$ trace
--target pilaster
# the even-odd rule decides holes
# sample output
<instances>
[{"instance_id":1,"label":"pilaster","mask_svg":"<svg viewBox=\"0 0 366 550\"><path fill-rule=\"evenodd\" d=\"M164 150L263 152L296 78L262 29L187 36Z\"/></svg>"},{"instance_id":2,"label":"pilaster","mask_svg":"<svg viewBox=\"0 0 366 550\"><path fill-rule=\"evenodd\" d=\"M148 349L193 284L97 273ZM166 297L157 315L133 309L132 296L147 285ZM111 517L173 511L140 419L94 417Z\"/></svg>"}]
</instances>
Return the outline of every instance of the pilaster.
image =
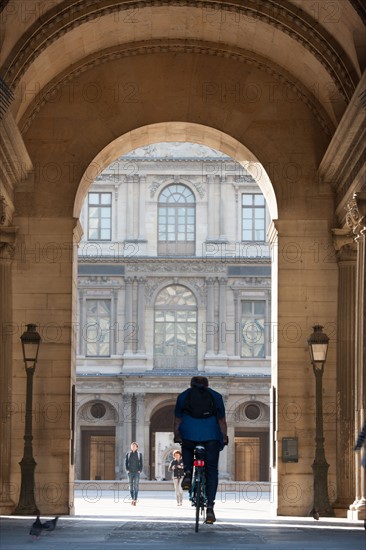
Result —
<instances>
[{"instance_id":1,"label":"pilaster","mask_svg":"<svg viewBox=\"0 0 366 550\"><path fill-rule=\"evenodd\" d=\"M355 477L354 466L354 433L355 429L354 416L355 382L355 313L356 265L357 253L350 229L333 229L333 242L338 262L339 274L338 297L337 328L337 410L337 500L333 505L336 515L340 517L345 517L349 506L353 502Z\"/></svg>"},{"instance_id":2,"label":"pilaster","mask_svg":"<svg viewBox=\"0 0 366 550\"><path fill-rule=\"evenodd\" d=\"M366 415L366 293L366 192L361 192L355 194L352 200L349 201L346 206L346 223L353 233L357 248L356 279L355 314L355 397L354 401L355 407L355 420L354 443L366 419ZM351 504L348 516L353 518L365 517L366 507L366 473L365 469L361 467L359 452L355 456L355 498L353 504Z\"/></svg>"},{"instance_id":3,"label":"pilaster","mask_svg":"<svg viewBox=\"0 0 366 550\"><path fill-rule=\"evenodd\" d=\"M14 252L14 246L17 229L13 227L0 226L0 279L1 283L0 288L0 324L1 332L0 355L0 401L1 405L0 422L0 510L2 514L10 513L14 507L14 503L11 499L10 487L11 447L11 413L12 391L12 342L13 328L12 305L12 260Z\"/></svg>"}]
</instances>

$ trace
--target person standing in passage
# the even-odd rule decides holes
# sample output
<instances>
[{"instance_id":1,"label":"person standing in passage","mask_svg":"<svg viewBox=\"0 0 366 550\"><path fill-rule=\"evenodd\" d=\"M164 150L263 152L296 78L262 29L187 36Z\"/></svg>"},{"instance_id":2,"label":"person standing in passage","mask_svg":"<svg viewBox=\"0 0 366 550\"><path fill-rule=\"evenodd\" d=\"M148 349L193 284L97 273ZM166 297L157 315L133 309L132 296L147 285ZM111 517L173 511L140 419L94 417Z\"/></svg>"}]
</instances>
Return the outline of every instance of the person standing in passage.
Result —
<instances>
[{"instance_id":1,"label":"person standing in passage","mask_svg":"<svg viewBox=\"0 0 366 550\"><path fill-rule=\"evenodd\" d=\"M184 472L184 468L183 464L182 455L178 449L173 452L173 459L170 464L168 470L173 472L173 480L174 486L177 502L177 506L182 506L183 500L183 490L181 485Z\"/></svg>"},{"instance_id":2,"label":"person standing in passage","mask_svg":"<svg viewBox=\"0 0 366 550\"><path fill-rule=\"evenodd\" d=\"M138 450L138 442L131 442L131 451L126 454L125 461L125 465L126 471L128 475L129 481L129 486L131 498L132 500L131 505L136 506L138 496L140 475L142 471L143 467L143 461L142 454Z\"/></svg>"}]
</instances>

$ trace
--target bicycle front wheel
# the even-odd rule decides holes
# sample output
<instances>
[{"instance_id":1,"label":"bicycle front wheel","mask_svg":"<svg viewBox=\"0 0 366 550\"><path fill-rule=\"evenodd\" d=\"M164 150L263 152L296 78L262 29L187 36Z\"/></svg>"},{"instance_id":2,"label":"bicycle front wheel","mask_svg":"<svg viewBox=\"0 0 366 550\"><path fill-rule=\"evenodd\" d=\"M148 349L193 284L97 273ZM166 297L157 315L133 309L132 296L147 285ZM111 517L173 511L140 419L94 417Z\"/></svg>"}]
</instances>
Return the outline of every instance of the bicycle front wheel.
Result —
<instances>
[{"instance_id":1,"label":"bicycle front wheel","mask_svg":"<svg viewBox=\"0 0 366 550\"><path fill-rule=\"evenodd\" d=\"M202 487L201 480L196 481L196 508L195 527L195 532L198 532L199 526L199 518L201 506L201 495Z\"/></svg>"}]
</instances>

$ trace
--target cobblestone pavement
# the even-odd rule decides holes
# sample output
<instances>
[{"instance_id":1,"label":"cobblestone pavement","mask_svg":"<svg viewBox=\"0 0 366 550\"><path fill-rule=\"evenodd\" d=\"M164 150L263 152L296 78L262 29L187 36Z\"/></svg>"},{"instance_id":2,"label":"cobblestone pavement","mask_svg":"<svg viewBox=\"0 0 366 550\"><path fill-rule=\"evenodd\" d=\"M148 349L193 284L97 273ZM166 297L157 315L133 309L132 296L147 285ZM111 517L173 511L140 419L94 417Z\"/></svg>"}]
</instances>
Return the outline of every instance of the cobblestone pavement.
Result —
<instances>
[{"instance_id":1,"label":"cobblestone pavement","mask_svg":"<svg viewBox=\"0 0 366 550\"><path fill-rule=\"evenodd\" d=\"M86 550L103 549L110 550L127 548L135 550L164 550L211 549L234 550L238 549L255 550L366 550L366 533L362 521L349 521L344 519L322 518L317 522L311 518L271 517L268 496L257 502L238 502L229 498L216 503L217 522L213 525L201 524L199 532L194 533L194 511L187 500L182 508L176 506L173 492L141 492L137 507L132 507L129 498L125 495L121 499L112 494L75 494L75 510L77 515L60 517L56 530L50 533L45 532L35 541L28 533L34 518L1 516L0 550L23 550L27 548L36 548L44 550Z\"/></svg>"}]
</instances>

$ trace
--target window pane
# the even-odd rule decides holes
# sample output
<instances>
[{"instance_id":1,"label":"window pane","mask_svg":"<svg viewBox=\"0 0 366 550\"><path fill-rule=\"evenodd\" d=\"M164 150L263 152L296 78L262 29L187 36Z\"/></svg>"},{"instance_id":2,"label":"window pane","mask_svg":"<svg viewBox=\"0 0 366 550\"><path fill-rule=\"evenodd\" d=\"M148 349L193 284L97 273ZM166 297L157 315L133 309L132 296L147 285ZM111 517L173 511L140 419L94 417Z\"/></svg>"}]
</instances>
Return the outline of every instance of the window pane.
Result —
<instances>
[{"instance_id":1,"label":"window pane","mask_svg":"<svg viewBox=\"0 0 366 550\"><path fill-rule=\"evenodd\" d=\"M265 301L255 301L254 304L254 313L260 315L264 315L265 311Z\"/></svg>"},{"instance_id":2,"label":"window pane","mask_svg":"<svg viewBox=\"0 0 366 550\"><path fill-rule=\"evenodd\" d=\"M89 210L89 218L91 219L93 218L98 219L99 215L99 209L95 207L90 207Z\"/></svg>"},{"instance_id":3,"label":"window pane","mask_svg":"<svg viewBox=\"0 0 366 550\"><path fill-rule=\"evenodd\" d=\"M250 301L242 301L242 313L245 314L251 314L252 312L252 302Z\"/></svg>"},{"instance_id":4,"label":"window pane","mask_svg":"<svg viewBox=\"0 0 366 550\"><path fill-rule=\"evenodd\" d=\"M101 196L101 204L111 204L111 193L102 193Z\"/></svg>"},{"instance_id":5,"label":"window pane","mask_svg":"<svg viewBox=\"0 0 366 550\"><path fill-rule=\"evenodd\" d=\"M110 215L111 211L110 207L101 207L100 210L102 219L103 218L110 218Z\"/></svg>"},{"instance_id":6,"label":"window pane","mask_svg":"<svg viewBox=\"0 0 366 550\"><path fill-rule=\"evenodd\" d=\"M99 204L99 194L97 193L89 193L89 204Z\"/></svg>"},{"instance_id":7,"label":"window pane","mask_svg":"<svg viewBox=\"0 0 366 550\"><path fill-rule=\"evenodd\" d=\"M265 212L264 209L262 209L256 208L254 212L254 216L256 220L260 220L264 221L265 216Z\"/></svg>"},{"instance_id":8,"label":"window pane","mask_svg":"<svg viewBox=\"0 0 366 550\"><path fill-rule=\"evenodd\" d=\"M98 219L91 219L89 222L89 228L92 229L97 229L99 224L98 221Z\"/></svg>"},{"instance_id":9,"label":"window pane","mask_svg":"<svg viewBox=\"0 0 366 550\"><path fill-rule=\"evenodd\" d=\"M242 205L252 205L253 203L253 199L251 194L243 194L242 197Z\"/></svg>"}]
</instances>

